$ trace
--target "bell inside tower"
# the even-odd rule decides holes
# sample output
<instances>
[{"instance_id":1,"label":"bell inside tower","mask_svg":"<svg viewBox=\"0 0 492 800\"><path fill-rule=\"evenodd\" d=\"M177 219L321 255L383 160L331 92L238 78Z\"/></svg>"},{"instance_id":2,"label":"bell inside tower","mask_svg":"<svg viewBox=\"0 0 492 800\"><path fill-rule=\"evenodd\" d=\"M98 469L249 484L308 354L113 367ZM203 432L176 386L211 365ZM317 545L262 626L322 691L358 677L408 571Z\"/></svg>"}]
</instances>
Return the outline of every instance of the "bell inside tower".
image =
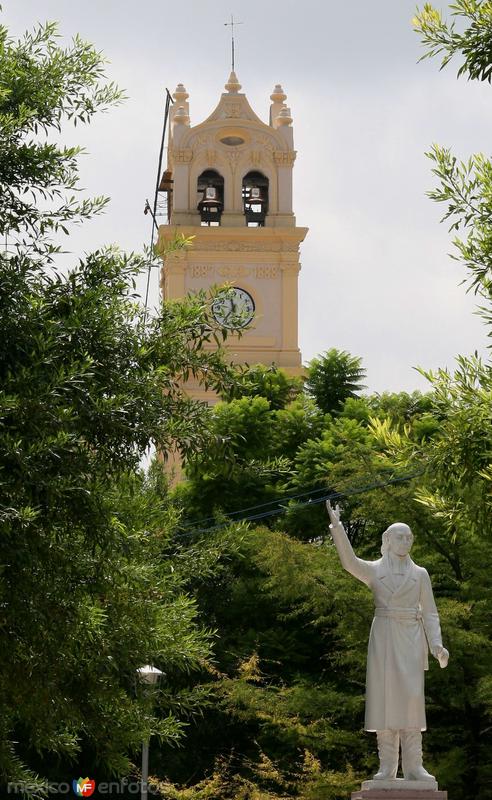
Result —
<instances>
[{"instance_id":1,"label":"bell inside tower","mask_svg":"<svg viewBox=\"0 0 492 800\"><path fill-rule=\"evenodd\" d=\"M268 212L268 193L269 183L268 178L261 173L256 171L251 171L243 177L242 192L243 204L246 223L247 227L263 227L265 224L265 219Z\"/></svg>"},{"instance_id":2,"label":"bell inside tower","mask_svg":"<svg viewBox=\"0 0 492 800\"><path fill-rule=\"evenodd\" d=\"M198 209L200 216L202 226L219 226L224 204L224 179L216 170L205 170L199 177L197 183Z\"/></svg>"}]
</instances>

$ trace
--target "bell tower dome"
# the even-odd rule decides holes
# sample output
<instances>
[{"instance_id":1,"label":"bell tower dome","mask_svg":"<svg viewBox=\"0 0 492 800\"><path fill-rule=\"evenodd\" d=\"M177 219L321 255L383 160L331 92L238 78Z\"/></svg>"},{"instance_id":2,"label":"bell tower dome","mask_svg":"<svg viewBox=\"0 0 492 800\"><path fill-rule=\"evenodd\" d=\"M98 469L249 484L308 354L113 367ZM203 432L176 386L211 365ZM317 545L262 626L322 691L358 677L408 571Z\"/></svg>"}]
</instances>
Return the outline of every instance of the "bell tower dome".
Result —
<instances>
[{"instance_id":1,"label":"bell tower dome","mask_svg":"<svg viewBox=\"0 0 492 800\"><path fill-rule=\"evenodd\" d=\"M226 345L235 363L277 365L293 375L301 372L301 356L298 345L298 299L299 247L308 230L297 226L292 203L292 176L295 156L291 113L281 86L276 85L271 96L269 125L262 121L253 111L233 70L216 108L204 122L194 126L190 124L189 94L181 83L176 87L170 112L168 163L160 185L168 195L168 224L159 226L159 244L164 245L178 231L194 238L192 247L166 257L161 276L161 288L165 299L175 299L202 289L225 284L234 288L235 306L240 308L250 325L241 337L231 336ZM213 311L219 322L227 326L227 302L214 304ZM203 390L190 388L192 395L205 400Z\"/></svg>"}]
</instances>

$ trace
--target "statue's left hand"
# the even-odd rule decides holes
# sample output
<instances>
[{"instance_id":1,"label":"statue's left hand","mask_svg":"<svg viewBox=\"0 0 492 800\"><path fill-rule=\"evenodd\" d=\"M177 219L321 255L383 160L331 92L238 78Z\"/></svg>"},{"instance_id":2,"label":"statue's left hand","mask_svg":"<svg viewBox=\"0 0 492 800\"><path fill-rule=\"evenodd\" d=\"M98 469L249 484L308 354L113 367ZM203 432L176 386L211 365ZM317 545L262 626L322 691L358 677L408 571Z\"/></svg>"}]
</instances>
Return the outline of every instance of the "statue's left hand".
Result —
<instances>
[{"instance_id":1,"label":"statue's left hand","mask_svg":"<svg viewBox=\"0 0 492 800\"><path fill-rule=\"evenodd\" d=\"M447 649L442 646L438 646L435 651L434 654L436 658L439 662L441 668L445 668L448 664L449 658L449 653Z\"/></svg>"}]
</instances>

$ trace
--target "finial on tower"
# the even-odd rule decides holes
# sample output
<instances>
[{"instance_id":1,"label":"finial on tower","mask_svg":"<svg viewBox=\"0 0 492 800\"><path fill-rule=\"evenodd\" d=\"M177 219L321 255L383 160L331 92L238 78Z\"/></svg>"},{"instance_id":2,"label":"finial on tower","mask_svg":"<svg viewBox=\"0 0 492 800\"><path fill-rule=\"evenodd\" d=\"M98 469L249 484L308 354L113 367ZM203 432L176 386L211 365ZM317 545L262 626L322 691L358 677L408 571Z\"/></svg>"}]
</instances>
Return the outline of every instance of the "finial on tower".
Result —
<instances>
[{"instance_id":1,"label":"finial on tower","mask_svg":"<svg viewBox=\"0 0 492 800\"><path fill-rule=\"evenodd\" d=\"M225 89L230 93L235 94L239 92L241 88L242 88L234 71L231 71L228 81L225 85Z\"/></svg>"},{"instance_id":2,"label":"finial on tower","mask_svg":"<svg viewBox=\"0 0 492 800\"><path fill-rule=\"evenodd\" d=\"M273 103L279 103L283 104L287 96L284 92L282 87L280 84L276 84L272 93L270 97Z\"/></svg>"},{"instance_id":3,"label":"finial on tower","mask_svg":"<svg viewBox=\"0 0 492 800\"><path fill-rule=\"evenodd\" d=\"M186 89L182 83L179 83L176 88L173 94L173 98L176 102L181 103L185 101L190 97Z\"/></svg>"},{"instance_id":4,"label":"finial on tower","mask_svg":"<svg viewBox=\"0 0 492 800\"><path fill-rule=\"evenodd\" d=\"M189 115L186 110L185 106L179 106L176 111L174 115L174 122L178 124L189 125L190 119Z\"/></svg>"},{"instance_id":5,"label":"finial on tower","mask_svg":"<svg viewBox=\"0 0 492 800\"><path fill-rule=\"evenodd\" d=\"M287 126L292 124L293 120L291 113L291 109L285 106L278 115L277 120L277 124L280 126Z\"/></svg>"},{"instance_id":6,"label":"finial on tower","mask_svg":"<svg viewBox=\"0 0 492 800\"><path fill-rule=\"evenodd\" d=\"M282 84L276 84L270 97L272 101L272 104L270 108L270 125L277 130L279 127L288 125L292 122L292 118L290 116L290 111L287 107L285 102L287 97L281 85Z\"/></svg>"}]
</instances>

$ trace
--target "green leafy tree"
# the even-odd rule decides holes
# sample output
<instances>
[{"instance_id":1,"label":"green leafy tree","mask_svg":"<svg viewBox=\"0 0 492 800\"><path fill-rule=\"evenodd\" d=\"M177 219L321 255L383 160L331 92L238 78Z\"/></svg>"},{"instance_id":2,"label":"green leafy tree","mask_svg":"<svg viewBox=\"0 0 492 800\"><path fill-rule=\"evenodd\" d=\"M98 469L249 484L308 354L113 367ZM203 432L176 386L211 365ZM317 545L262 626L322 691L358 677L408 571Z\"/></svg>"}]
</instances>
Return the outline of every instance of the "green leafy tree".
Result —
<instances>
[{"instance_id":1,"label":"green leafy tree","mask_svg":"<svg viewBox=\"0 0 492 800\"><path fill-rule=\"evenodd\" d=\"M292 465L298 450L307 440L316 439L321 435L326 423L325 416L311 397L304 393L285 408L277 411L274 415L274 422L272 426L272 447L275 455L287 457Z\"/></svg>"},{"instance_id":2,"label":"green leafy tree","mask_svg":"<svg viewBox=\"0 0 492 800\"><path fill-rule=\"evenodd\" d=\"M186 456L204 441L208 417L205 407L186 398L178 386L190 376L223 392L229 373L220 351L202 349L205 343L222 339L210 312L210 300L201 294L188 302L167 305L157 316L148 318L134 296L134 280L149 260L108 249L86 256L75 269L67 269L60 250L49 238L73 222L85 221L104 207L106 199L76 200L78 150L58 144L58 134L66 120L85 121L122 97L116 87L105 83L101 55L77 38L66 50L58 46L54 25L46 25L16 43L0 28L0 231L8 235L10 245L0 252L0 557L1 624L0 629L0 781L27 781L26 793L41 797L44 788L36 773L56 779L67 774L60 764L92 763L106 776L129 773L131 756L151 731L166 741L177 741L183 730L183 714L196 708L201 689L173 694L173 675L202 668L210 650L209 637L196 617L196 603L187 596L166 545L176 521L176 513L139 474L139 463L152 443L163 452L174 441ZM171 688L158 699L156 715L135 687L135 669L145 663L154 663L167 671Z\"/></svg>"},{"instance_id":3,"label":"green leafy tree","mask_svg":"<svg viewBox=\"0 0 492 800\"><path fill-rule=\"evenodd\" d=\"M387 394L347 399L341 411L336 417L326 416L320 435L306 439L297 449L288 494L300 493L299 499L291 502L283 523L284 529L301 538L324 537L326 532L326 514L323 504L317 500L329 492L338 494L343 504L345 523L354 545L378 535L393 514L400 518L414 518L414 511L406 507L411 495L412 469L399 469L385 457L384 451L371 429L371 421L376 418L392 423L397 430L407 431L409 437L416 440L436 434L436 424L423 409L428 407L428 401L416 393L411 400L407 393ZM413 409L414 415L409 415L409 406Z\"/></svg>"},{"instance_id":4,"label":"green leafy tree","mask_svg":"<svg viewBox=\"0 0 492 800\"><path fill-rule=\"evenodd\" d=\"M108 201L104 198L76 200L78 174L77 157L82 150L77 147L68 148L46 137L52 131L60 131L64 119L87 123L96 111L103 111L121 100L123 93L113 84L104 82L104 59L91 45L75 37L71 46L65 49L57 46L56 23L49 23L29 32L19 42L9 38L8 30L0 25L0 200L0 234L10 234L36 231L42 235L50 231L66 230L66 222L78 221L102 210Z\"/></svg>"},{"instance_id":5,"label":"green leafy tree","mask_svg":"<svg viewBox=\"0 0 492 800\"><path fill-rule=\"evenodd\" d=\"M244 397L262 397L268 400L272 410L282 409L297 397L302 389L302 378L288 376L285 371L273 365L269 367L258 364L253 366L247 366L239 369L229 391L224 394L222 399L227 401Z\"/></svg>"},{"instance_id":6,"label":"green leafy tree","mask_svg":"<svg viewBox=\"0 0 492 800\"><path fill-rule=\"evenodd\" d=\"M443 219L450 224L450 229L454 234L455 253L453 257L461 262L467 270L467 280L469 287L484 303L479 310L489 328L492 322L491 307L492 244L491 229L492 205L492 164L490 158L482 154L476 154L463 161L458 160L450 149L435 144L428 155L434 164L433 171L439 181L438 186L428 194L435 201L446 206ZM421 35L426 51L425 57L432 57L444 52L441 68L457 53L461 53L465 59L457 75L467 74L470 79L490 81L492 72L492 2L480 0L460 0L449 7L452 15L469 26L457 33L455 23L444 20L441 13L427 3L414 20L414 26Z\"/></svg>"},{"instance_id":7,"label":"green leafy tree","mask_svg":"<svg viewBox=\"0 0 492 800\"><path fill-rule=\"evenodd\" d=\"M458 76L466 75L471 79L490 82L492 77L492 3L488 0L457 0L449 6L451 18L449 22L443 18L442 12L427 2L414 19L415 30L421 34L422 43L426 49L423 58L441 56L441 69L447 65L455 55L459 55L463 60L458 70Z\"/></svg>"},{"instance_id":8,"label":"green leafy tree","mask_svg":"<svg viewBox=\"0 0 492 800\"><path fill-rule=\"evenodd\" d=\"M361 365L361 359L346 352L332 348L322 356L314 359L308 364L307 371L306 389L313 396L321 410L325 413L335 413L339 411L347 398L355 397L364 387L362 383L366 374Z\"/></svg>"},{"instance_id":9,"label":"green leafy tree","mask_svg":"<svg viewBox=\"0 0 492 800\"><path fill-rule=\"evenodd\" d=\"M285 455L276 453L274 440L275 412L271 411L269 401L263 397L244 397L227 403L219 403L212 409L209 429L209 441L201 451L190 455L186 464L186 480L175 489L173 495L175 500L183 510L182 521L187 525L203 520L198 527L211 527L214 523L214 514L219 519L224 512L234 513L239 510L274 499L279 491L278 485L289 472L289 462Z\"/></svg>"},{"instance_id":10,"label":"green leafy tree","mask_svg":"<svg viewBox=\"0 0 492 800\"><path fill-rule=\"evenodd\" d=\"M282 498L298 486L293 477L296 470L295 463L299 448L309 440L318 438L331 419L327 420L320 402L309 393L300 392L300 379L287 377L282 370L258 366L240 372L237 384L223 395L230 401L220 403L212 410L210 431L211 435L208 446L188 460L186 467L186 482L176 489L175 498L183 507L183 520L187 525L201 518L211 524L210 516L220 511L229 513L251 508L251 514L264 514L273 524L278 511L283 512L284 504ZM361 360L333 350L327 358L315 359L316 364L328 365L323 380L330 371L330 396L338 398L337 402L351 395L348 386L347 372ZM312 483L307 488L318 488L318 484ZM313 374L318 369L313 365Z\"/></svg>"},{"instance_id":11,"label":"green leafy tree","mask_svg":"<svg viewBox=\"0 0 492 800\"><path fill-rule=\"evenodd\" d=\"M318 437L323 430L324 416L312 399L303 395L279 410L272 409L269 400L262 396L247 397L216 405L211 412L208 444L187 459L186 480L173 491L174 498L183 510L182 520L187 526L202 519L205 526L209 526L224 513L240 518L249 515L264 514L268 525L274 523L278 512L284 512L283 496L289 494L298 448L309 439Z\"/></svg>"}]
</instances>

